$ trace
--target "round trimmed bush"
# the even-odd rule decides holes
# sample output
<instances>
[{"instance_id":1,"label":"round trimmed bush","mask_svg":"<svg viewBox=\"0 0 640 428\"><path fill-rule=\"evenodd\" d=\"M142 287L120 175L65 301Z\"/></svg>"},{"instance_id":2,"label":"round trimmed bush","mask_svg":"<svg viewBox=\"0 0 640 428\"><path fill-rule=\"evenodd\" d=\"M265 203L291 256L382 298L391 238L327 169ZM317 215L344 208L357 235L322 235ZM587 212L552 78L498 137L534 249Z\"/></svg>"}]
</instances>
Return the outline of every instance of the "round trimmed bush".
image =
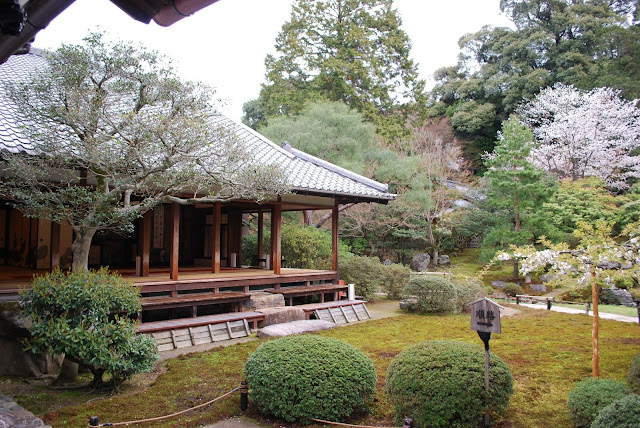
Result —
<instances>
[{"instance_id":1,"label":"round trimmed bush","mask_svg":"<svg viewBox=\"0 0 640 428\"><path fill-rule=\"evenodd\" d=\"M567 404L568 410L575 427L580 428L588 428L602 409L617 400L627 396L627 392L624 384L616 380L608 379L589 378L578 382L572 391L570 392Z\"/></svg>"},{"instance_id":2,"label":"round trimmed bush","mask_svg":"<svg viewBox=\"0 0 640 428\"><path fill-rule=\"evenodd\" d=\"M603 408L592 423L591 428L635 428L640 427L640 396L634 394L618 400Z\"/></svg>"},{"instance_id":3,"label":"round trimmed bush","mask_svg":"<svg viewBox=\"0 0 640 428\"><path fill-rule=\"evenodd\" d=\"M452 282L456 291L456 312L462 312L466 310L470 310L470 304L479 299L486 296L486 294L481 281L476 278L469 277L462 275L457 275L453 277Z\"/></svg>"},{"instance_id":4,"label":"round trimmed bush","mask_svg":"<svg viewBox=\"0 0 640 428\"><path fill-rule=\"evenodd\" d=\"M415 300L415 305L411 306L418 312L429 313L448 313L455 312L457 297L455 286L448 280L441 277L429 276L420 276L411 279L404 288L402 295L403 299L408 299Z\"/></svg>"},{"instance_id":5,"label":"round trimmed bush","mask_svg":"<svg viewBox=\"0 0 640 428\"><path fill-rule=\"evenodd\" d=\"M520 285L513 283L508 283L504 286L503 290L506 295L511 297L515 297L515 296L520 294L520 295L524 294L522 287Z\"/></svg>"},{"instance_id":6,"label":"round trimmed bush","mask_svg":"<svg viewBox=\"0 0 640 428\"><path fill-rule=\"evenodd\" d=\"M281 418L289 422L299 421L305 423L310 423L309 417L333 421L342 421L354 412L366 410L375 393L376 377L373 363L365 354L347 343L331 338L309 335L280 338L263 344L249 356L244 368L253 401L262 412Z\"/></svg>"},{"instance_id":7,"label":"round trimmed bush","mask_svg":"<svg viewBox=\"0 0 640 428\"><path fill-rule=\"evenodd\" d=\"M436 340L421 343L403 351L394 358L388 369L385 389L390 402L394 405L396 423L400 423L407 415L411 416L419 427L477 427L483 418L485 390L484 381L485 352L482 346L449 340ZM511 372L505 362L495 354L490 353L490 391L489 404L492 411L501 413L507 408L513 389Z\"/></svg>"},{"instance_id":8,"label":"round trimmed bush","mask_svg":"<svg viewBox=\"0 0 640 428\"><path fill-rule=\"evenodd\" d=\"M640 351L633 359L631 363L629 368L628 379L628 386L630 391L635 394L640 394Z\"/></svg>"}]
</instances>

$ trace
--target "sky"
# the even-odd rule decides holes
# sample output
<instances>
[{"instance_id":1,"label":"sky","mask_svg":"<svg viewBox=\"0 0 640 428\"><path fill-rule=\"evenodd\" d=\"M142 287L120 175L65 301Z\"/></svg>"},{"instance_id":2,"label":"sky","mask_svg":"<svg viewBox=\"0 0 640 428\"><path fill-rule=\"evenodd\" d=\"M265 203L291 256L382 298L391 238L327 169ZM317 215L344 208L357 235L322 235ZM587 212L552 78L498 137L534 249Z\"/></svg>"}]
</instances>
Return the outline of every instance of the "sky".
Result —
<instances>
[{"instance_id":1,"label":"sky","mask_svg":"<svg viewBox=\"0 0 640 428\"><path fill-rule=\"evenodd\" d=\"M77 0L49 24L47 28L39 32L32 46L43 49L55 49L63 43L78 44L90 31L102 29L114 39L139 42L148 48L156 50L172 58L176 68L184 79L204 82L217 89L217 94L224 102L220 110L233 120L241 120L243 103L258 97L265 73L264 59L268 53L275 54L275 39L283 24L290 18L292 0L222 0L168 27L160 27L153 22L146 24L135 21L108 0ZM418 65L419 73L430 88L433 84L432 75L438 68L456 64L459 49L457 43L462 35L478 31L483 25L512 26L507 18L499 12L499 0L448 0L444 2L432 0L395 0L394 4L403 22L402 26L413 44L411 56Z\"/></svg>"}]
</instances>

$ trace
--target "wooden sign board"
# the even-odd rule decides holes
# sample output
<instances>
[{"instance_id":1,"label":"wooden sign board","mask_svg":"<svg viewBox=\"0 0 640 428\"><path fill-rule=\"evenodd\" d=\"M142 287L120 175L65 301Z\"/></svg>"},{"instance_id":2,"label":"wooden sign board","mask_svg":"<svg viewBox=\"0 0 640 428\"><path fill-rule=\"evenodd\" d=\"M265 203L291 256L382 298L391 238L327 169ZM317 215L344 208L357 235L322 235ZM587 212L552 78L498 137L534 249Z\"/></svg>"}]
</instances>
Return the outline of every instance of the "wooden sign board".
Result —
<instances>
[{"instance_id":1,"label":"wooden sign board","mask_svg":"<svg viewBox=\"0 0 640 428\"><path fill-rule=\"evenodd\" d=\"M485 297L485 298L476 301L471 304L472 309L471 314L471 329L477 331L492 333L501 333L500 312L503 307L489 299Z\"/></svg>"}]
</instances>

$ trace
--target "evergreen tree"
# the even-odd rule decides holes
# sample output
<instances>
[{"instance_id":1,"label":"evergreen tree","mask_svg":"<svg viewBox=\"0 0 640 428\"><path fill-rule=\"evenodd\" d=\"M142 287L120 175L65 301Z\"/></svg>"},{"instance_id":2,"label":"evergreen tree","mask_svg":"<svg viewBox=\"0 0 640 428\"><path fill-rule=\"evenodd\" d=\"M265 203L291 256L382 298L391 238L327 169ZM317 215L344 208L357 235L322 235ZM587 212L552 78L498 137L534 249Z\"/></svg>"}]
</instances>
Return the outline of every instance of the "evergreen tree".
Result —
<instances>
[{"instance_id":1,"label":"evergreen tree","mask_svg":"<svg viewBox=\"0 0 640 428\"><path fill-rule=\"evenodd\" d=\"M492 253L499 248L508 248L509 244L521 245L532 242L535 234L522 222L527 213L539 206L553 194L556 185L555 181L542 170L535 167L529 160L533 142L533 135L530 129L520 123L515 116L511 116L508 121L504 122L493 153L487 156L485 163L487 170L485 177L487 181L486 194L488 206L503 214L504 222L498 225L488 234L483 243L485 253ZM517 276L517 265L513 272Z\"/></svg>"},{"instance_id":2,"label":"evergreen tree","mask_svg":"<svg viewBox=\"0 0 640 428\"><path fill-rule=\"evenodd\" d=\"M343 102L360 112L377 126L379 133L390 136L406 133L404 123L408 114L424 103L424 82L418 79L417 66L409 57L411 46L408 36L401 28L401 20L393 6L393 0L296 0L293 5L291 19L284 24L276 40L277 55L268 55L265 61L267 72L267 84L263 86L258 99L267 118L275 116L299 113L307 102L324 99ZM254 110L245 110L245 121L256 122L251 116L255 110L255 106L250 105Z\"/></svg>"}]
</instances>

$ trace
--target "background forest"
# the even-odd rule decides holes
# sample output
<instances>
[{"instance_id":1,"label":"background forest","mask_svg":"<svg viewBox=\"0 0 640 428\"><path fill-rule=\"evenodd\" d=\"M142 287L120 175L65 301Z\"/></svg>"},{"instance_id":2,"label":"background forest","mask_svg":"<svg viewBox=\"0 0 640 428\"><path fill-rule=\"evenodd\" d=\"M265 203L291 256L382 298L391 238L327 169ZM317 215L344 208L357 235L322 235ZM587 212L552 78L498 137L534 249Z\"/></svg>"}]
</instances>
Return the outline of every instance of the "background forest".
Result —
<instances>
[{"instance_id":1,"label":"background forest","mask_svg":"<svg viewBox=\"0 0 640 428\"><path fill-rule=\"evenodd\" d=\"M277 143L288 141L296 148L387 184L398 199L386 205L341 206L340 235L352 253L408 264L414 253L428 252L436 265L441 253L476 245L481 247L481 261L491 260L497 251L515 245L535 244L542 235L554 242L578 243L572 233L580 221L607 220L616 235L638 219L640 160L639 154L640 114L635 102L640 95L640 14L636 0L501 0L500 8L514 24L514 29L481 26L477 32L460 37L459 63L438 69L431 91L418 77L417 66L410 57L411 43L391 0L297 0L275 43L276 54L266 56L266 81L256 99L244 103L244 122ZM327 218L320 212L289 220L320 229Z\"/></svg>"}]
</instances>

